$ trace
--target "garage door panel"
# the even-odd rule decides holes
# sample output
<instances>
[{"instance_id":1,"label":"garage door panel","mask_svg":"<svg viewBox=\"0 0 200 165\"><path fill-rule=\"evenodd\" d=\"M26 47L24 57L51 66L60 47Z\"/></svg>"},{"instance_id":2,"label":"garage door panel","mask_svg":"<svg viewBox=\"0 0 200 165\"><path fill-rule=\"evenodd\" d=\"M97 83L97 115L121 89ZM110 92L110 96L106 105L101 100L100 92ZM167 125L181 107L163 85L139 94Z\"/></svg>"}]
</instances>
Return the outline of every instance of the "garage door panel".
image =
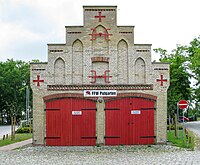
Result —
<instances>
[{"instance_id":1,"label":"garage door panel","mask_svg":"<svg viewBox=\"0 0 200 165\"><path fill-rule=\"evenodd\" d=\"M60 141L61 137L61 123L60 118L61 114L60 113L60 109L54 108L53 108L51 104L49 105L47 105L46 114L46 127L48 131L46 133L46 145L57 145L57 146L61 145Z\"/></svg>"},{"instance_id":2,"label":"garage door panel","mask_svg":"<svg viewBox=\"0 0 200 165\"><path fill-rule=\"evenodd\" d=\"M121 134L122 129L120 128L122 128L121 123L122 125L121 115L121 111L119 106L117 105L118 101L119 100L114 100L106 103L105 112L105 144L108 145L117 145L121 144L121 138L122 132Z\"/></svg>"},{"instance_id":3,"label":"garage door panel","mask_svg":"<svg viewBox=\"0 0 200 165\"><path fill-rule=\"evenodd\" d=\"M140 127L139 129L138 127L140 134L137 136L139 137L138 140L139 144L153 144L154 142L154 137L155 139L154 134L154 110L142 110L141 109L142 113L140 121L145 121Z\"/></svg>"},{"instance_id":4,"label":"garage door panel","mask_svg":"<svg viewBox=\"0 0 200 165\"><path fill-rule=\"evenodd\" d=\"M90 137L94 137L96 134L96 129L95 124L96 126L96 119L95 121L96 115L96 110L83 110L83 116L82 125L81 132L81 136Z\"/></svg>"},{"instance_id":5,"label":"garage door panel","mask_svg":"<svg viewBox=\"0 0 200 165\"><path fill-rule=\"evenodd\" d=\"M51 146L55 146L62 145L60 146L85 145L96 145L96 108L96 103L89 100L75 99L71 98L68 98L64 99L54 100L46 103L46 107L49 108L55 107L58 109L60 109L58 113L51 111L47 112L46 115L46 133L49 137L50 135L54 138L46 138L46 144ZM81 114L77 114L73 115L72 111L81 112ZM55 138L59 136L59 138Z\"/></svg>"},{"instance_id":6,"label":"garage door panel","mask_svg":"<svg viewBox=\"0 0 200 165\"><path fill-rule=\"evenodd\" d=\"M60 137L47 137L46 140L46 145L51 146L61 146L61 142Z\"/></svg>"},{"instance_id":7,"label":"garage door panel","mask_svg":"<svg viewBox=\"0 0 200 165\"><path fill-rule=\"evenodd\" d=\"M139 144L153 144L154 142L154 101L148 100L149 99L137 98L123 98L125 99L115 100L106 103L106 108L111 108L114 106L119 109L121 110L119 111L114 113L111 111L106 112L106 136L110 135L112 135L113 137L115 129L117 131L120 137L121 138L113 140L112 138L107 138L106 140L106 144L109 145L122 144L126 145ZM115 121L119 121L118 123Z\"/></svg>"},{"instance_id":8,"label":"garage door panel","mask_svg":"<svg viewBox=\"0 0 200 165\"><path fill-rule=\"evenodd\" d=\"M114 108L112 109L107 109L106 112L106 132L105 139L106 145L119 145L121 142L121 129L118 128L121 128L120 111L120 109Z\"/></svg>"},{"instance_id":9,"label":"garage door panel","mask_svg":"<svg viewBox=\"0 0 200 165\"><path fill-rule=\"evenodd\" d=\"M47 110L47 114L46 125L49 131L48 131L46 135L47 135L47 137L51 136L49 137L56 136L56 137L59 136L60 138L61 132L61 128L60 111L58 110L54 111L56 110L48 110L47 108L46 112Z\"/></svg>"}]
</instances>

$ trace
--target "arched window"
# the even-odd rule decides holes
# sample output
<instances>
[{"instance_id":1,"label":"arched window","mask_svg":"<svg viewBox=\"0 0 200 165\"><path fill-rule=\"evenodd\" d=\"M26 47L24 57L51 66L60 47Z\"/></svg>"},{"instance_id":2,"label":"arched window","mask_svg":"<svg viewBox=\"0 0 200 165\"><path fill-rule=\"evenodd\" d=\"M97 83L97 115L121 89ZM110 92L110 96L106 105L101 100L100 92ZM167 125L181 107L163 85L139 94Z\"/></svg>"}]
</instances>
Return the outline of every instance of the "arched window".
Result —
<instances>
[{"instance_id":1,"label":"arched window","mask_svg":"<svg viewBox=\"0 0 200 165\"><path fill-rule=\"evenodd\" d=\"M83 45L81 41L80 40L76 40L73 44L72 46L73 50L72 55L72 73L73 75L72 82L78 84L76 83L80 83L80 85L83 81Z\"/></svg>"},{"instance_id":2,"label":"arched window","mask_svg":"<svg viewBox=\"0 0 200 165\"><path fill-rule=\"evenodd\" d=\"M55 74L54 79L55 84L65 84L65 63L63 59L59 57L55 62L54 65L54 76Z\"/></svg>"},{"instance_id":3,"label":"arched window","mask_svg":"<svg viewBox=\"0 0 200 165\"><path fill-rule=\"evenodd\" d=\"M124 40L120 40L117 46L118 53L117 55L117 59L118 63L117 61L118 78L118 82L119 84L128 83L128 45L126 41Z\"/></svg>"},{"instance_id":4,"label":"arched window","mask_svg":"<svg viewBox=\"0 0 200 165\"><path fill-rule=\"evenodd\" d=\"M140 57L136 60L135 65L135 76L136 74L135 79L135 83L139 84L143 84L146 83L146 70L145 61Z\"/></svg>"}]
</instances>

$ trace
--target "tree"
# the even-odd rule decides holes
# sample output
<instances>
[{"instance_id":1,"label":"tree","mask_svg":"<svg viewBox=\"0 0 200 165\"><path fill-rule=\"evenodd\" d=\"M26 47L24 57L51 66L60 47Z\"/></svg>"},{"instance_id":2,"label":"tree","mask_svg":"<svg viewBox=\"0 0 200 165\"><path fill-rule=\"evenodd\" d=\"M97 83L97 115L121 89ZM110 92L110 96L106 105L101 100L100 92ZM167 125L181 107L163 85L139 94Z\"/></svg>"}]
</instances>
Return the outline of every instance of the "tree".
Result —
<instances>
[{"instance_id":1,"label":"tree","mask_svg":"<svg viewBox=\"0 0 200 165\"><path fill-rule=\"evenodd\" d=\"M190 68L192 72L192 76L194 79L195 80L194 89L195 98L194 98L198 104L200 101L200 36L197 38L193 39L193 41L189 43L191 44L188 46L187 47L188 58L189 64L189 68Z\"/></svg>"},{"instance_id":2,"label":"tree","mask_svg":"<svg viewBox=\"0 0 200 165\"><path fill-rule=\"evenodd\" d=\"M5 61L7 62L0 62L0 110L1 116L4 115L10 117L14 115L19 119L22 115L22 111L25 111L25 90L26 86L30 86L30 70L29 63L28 63L21 61L15 61L12 59L10 60Z\"/></svg>"},{"instance_id":3,"label":"tree","mask_svg":"<svg viewBox=\"0 0 200 165\"><path fill-rule=\"evenodd\" d=\"M182 99L189 100L192 92L190 85L190 75L188 72L187 62L186 51L185 47L181 46L178 46L177 48L172 51L173 52L169 54L166 50L160 48L156 49L154 49L155 52L160 54L161 58L160 59L161 62L170 62L170 86L168 90L168 114L173 117L176 112L177 106L177 102Z\"/></svg>"}]
</instances>

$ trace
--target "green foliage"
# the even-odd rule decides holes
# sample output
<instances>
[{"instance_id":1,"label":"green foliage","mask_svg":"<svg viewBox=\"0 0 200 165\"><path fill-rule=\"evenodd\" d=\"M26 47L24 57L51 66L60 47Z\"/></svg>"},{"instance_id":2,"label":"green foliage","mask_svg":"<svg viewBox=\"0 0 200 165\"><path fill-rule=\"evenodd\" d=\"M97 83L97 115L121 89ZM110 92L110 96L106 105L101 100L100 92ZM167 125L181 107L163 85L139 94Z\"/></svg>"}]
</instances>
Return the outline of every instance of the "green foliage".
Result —
<instances>
[{"instance_id":1,"label":"green foliage","mask_svg":"<svg viewBox=\"0 0 200 165\"><path fill-rule=\"evenodd\" d=\"M174 114L176 109L176 105L179 100L184 99L190 101L190 110L192 110L192 116L198 116L200 111L200 36L198 37L193 39L188 46L182 46L180 45L169 54L166 50L159 48L154 50L155 52L160 54L161 58L160 59L161 62L169 62L171 63L170 68L170 86L168 92L168 114L173 115ZM192 84L189 82L193 82Z\"/></svg>"},{"instance_id":2,"label":"green foliage","mask_svg":"<svg viewBox=\"0 0 200 165\"><path fill-rule=\"evenodd\" d=\"M194 94L195 92L195 98L198 103L198 110L200 107L199 108L200 96L200 35L199 37L194 39L190 44L191 45L187 46L188 53L189 67L191 70L193 74L192 75L193 77L196 81L195 85L195 89Z\"/></svg>"},{"instance_id":3,"label":"green foliage","mask_svg":"<svg viewBox=\"0 0 200 165\"><path fill-rule=\"evenodd\" d=\"M25 111L25 94L26 86L30 86L30 64L22 61L14 61L13 59L9 59L5 62L0 62L0 116L5 115L9 117L15 115L17 116L17 120L21 117L22 111Z\"/></svg>"},{"instance_id":4,"label":"green foliage","mask_svg":"<svg viewBox=\"0 0 200 165\"><path fill-rule=\"evenodd\" d=\"M17 129L16 133L32 133L32 127L22 127L18 129Z\"/></svg>"},{"instance_id":5,"label":"green foliage","mask_svg":"<svg viewBox=\"0 0 200 165\"><path fill-rule=\"evenodd\" d=\"M181 130L179 130L179 136L181 137L177 138L179 137L175 137L175 132L173 131L168 131L167 134L169 143L170 142L176 146L178 147L185 148L190 148L192 151L194 148L194 135L190 132L188 132L188 136L186 136L185 132Z\"/></svg>"},{"instance_id":6,"label":"green foliage","mask_svg":"<svg viewBox=\"0 0 200 165\"><path fill-rule=\"evenodd\" d=\"M160 62L170 62L170 86L168 90L168 115L169 113L173 117L176 112L178 100L179 101L183 99L186 100L190 100L192 90L190 86L191 83L190 80L191 75L188 72L187 62L186 51L185 47L179 46L178 45L177 49L173 50L171 54L170 55L167 51L160 48L154 50L155 52L160 54L161 56Z\"/></svg>"},{"instance_id":7,"label":"green foliage","mask_svg":"<svg viewBox=\"0 0 200 165\"><path fill-rule=\"evenodd\" d=\"M16 134L15 136L15 140L11 140L11 137L9 137L9 138L4 140L0 140L0 146L3 146L18 142L32 138L32 134L30 133L26 133L28 134Z\"/></svg>"}]
</instances>

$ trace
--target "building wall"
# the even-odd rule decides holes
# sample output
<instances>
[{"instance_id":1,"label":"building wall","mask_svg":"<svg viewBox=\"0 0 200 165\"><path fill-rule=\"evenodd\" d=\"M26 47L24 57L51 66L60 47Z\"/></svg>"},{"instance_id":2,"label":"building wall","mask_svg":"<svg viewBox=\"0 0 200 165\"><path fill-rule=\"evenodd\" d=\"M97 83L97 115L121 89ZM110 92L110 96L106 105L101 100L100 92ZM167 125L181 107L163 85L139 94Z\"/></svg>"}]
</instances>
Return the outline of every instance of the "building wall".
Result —
<instances>
[{"instance_id":1,"label":"building wall","mask_svg":"<svg viewBox=\"0 0 200 165\"><path fill-rule=\"evenodd\" d=\"M121 86L135 85L135 88L127 90L119 90L117 94L129 93L142 94L149 94L157 97L156 106L155 129L155 133L157 137L157 143L161 143L166 142L166 129L167 107L167 90L169 86L169 64L165 63L151 62L151 44L134 44L134 26L117 26L117 6L84 6L84 26L66 26L66 43L62 44L48 44L48 62L44 63L31 63L31 85L33 92L33 124L34 144L44 144L45 132L45 103L43 98L50 95L62 93L75 94L83 98L83 89L76 86L80 85L84 85L90 89L90 85L104 85L108 86L123 85ZM88 76L95 76L95 74L98 76L113 76L105 80L102 78L92 78ZM144 88L140 88L140 84L151 86L151 89ZM100 15L105 17L100 19L95 17ZM160 82L161 76L164 82ZM38 79L43 81L38 83ZM118 90L119 86L115 88Z\"/></svg>"}]
</instances>

